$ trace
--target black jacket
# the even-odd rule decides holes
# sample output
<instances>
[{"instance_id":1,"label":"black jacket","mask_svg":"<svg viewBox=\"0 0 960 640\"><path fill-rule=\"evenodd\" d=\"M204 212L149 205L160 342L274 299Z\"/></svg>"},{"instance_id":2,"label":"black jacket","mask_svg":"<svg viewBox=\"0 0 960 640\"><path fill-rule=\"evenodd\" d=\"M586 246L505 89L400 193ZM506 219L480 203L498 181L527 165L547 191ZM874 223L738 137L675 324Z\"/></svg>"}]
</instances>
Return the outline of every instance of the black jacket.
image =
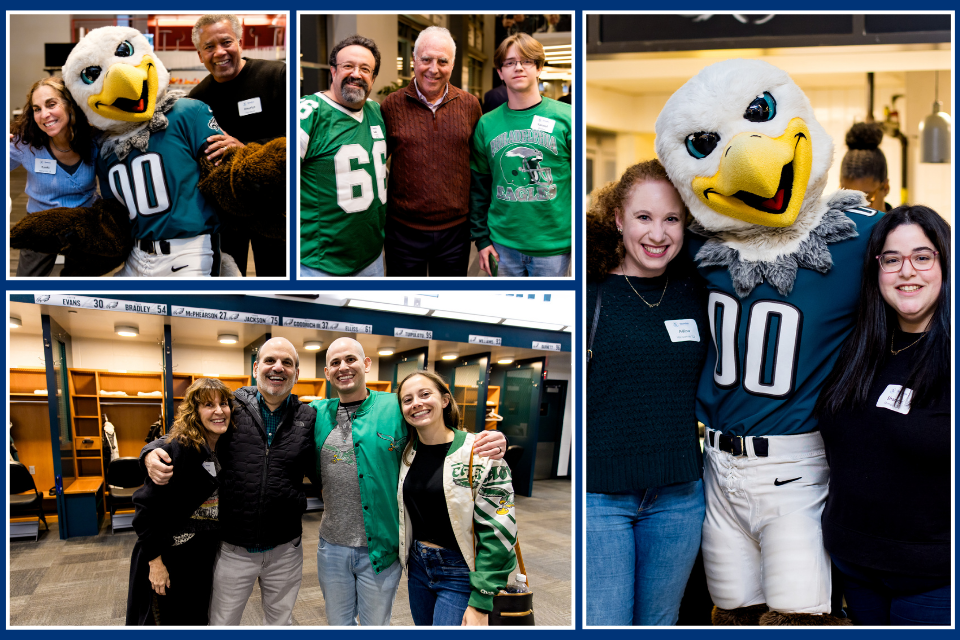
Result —
<instances>
[{"instance_id":1,"label":"black jacket","mask_svg":"<svg viewBox=\"0 0 960 640\"><path fill-rule=\"evenodd\" d=\"M147 477L143 486L134 493L135 516L132 524L139 537L132 554L129 580L126 625L144 625L151 610L152 592L149 581L149 561L167 552L173 543L173 535L181 530L184 523L217 488L219 479L214 477L202 466L208 455L175 441L158 442L170 456L176 471L169 484L161 486L156 485Z\"/></svg>"},{"instance_id":2,"label":"black jacket","mask_svg":"<svg viewBox=\"0 0 960 640\"><path fill-rule=\"evenodd\" d=\"M219 512L222 540L244 548L278 546L296 538L302 534L301 517L307 505L302 482L305 475L315 474L313 434L316 411L292 394L286 405L281 423L269 448L256 394L256 387L243 387L235 392L234 418L238 429L229 431L218 440L217 454L221 466L219 500ZM144 448L140 459L156 446L152 444Z\"/></svg>"}]
</instances>

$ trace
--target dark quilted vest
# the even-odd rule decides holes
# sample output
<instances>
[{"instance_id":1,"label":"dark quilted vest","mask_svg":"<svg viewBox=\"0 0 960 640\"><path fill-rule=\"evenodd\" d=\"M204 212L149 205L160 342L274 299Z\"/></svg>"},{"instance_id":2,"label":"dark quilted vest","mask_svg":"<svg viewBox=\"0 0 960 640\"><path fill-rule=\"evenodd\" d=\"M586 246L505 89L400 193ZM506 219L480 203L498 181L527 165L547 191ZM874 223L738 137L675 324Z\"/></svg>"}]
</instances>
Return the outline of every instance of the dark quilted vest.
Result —
<instances>
[{"instance_id":1,"label":"dark quilted vest","mask_svg":"<svg viewBox=\"0 0 960 640\"><path fill-rule=\"evenodd\" d=\"M221 465L219 507L222 537L226 542L243 547L273 547L290 541L302 534L301 518L306 506L303 484L304 474L314 469L313 433L316 411L292 394L286 406L281 424L268 451L265 431L254 387L245 387L234 393L238 405L235 417L237 429L222 436L216 449Z\"/></svg>"}]
</instances>

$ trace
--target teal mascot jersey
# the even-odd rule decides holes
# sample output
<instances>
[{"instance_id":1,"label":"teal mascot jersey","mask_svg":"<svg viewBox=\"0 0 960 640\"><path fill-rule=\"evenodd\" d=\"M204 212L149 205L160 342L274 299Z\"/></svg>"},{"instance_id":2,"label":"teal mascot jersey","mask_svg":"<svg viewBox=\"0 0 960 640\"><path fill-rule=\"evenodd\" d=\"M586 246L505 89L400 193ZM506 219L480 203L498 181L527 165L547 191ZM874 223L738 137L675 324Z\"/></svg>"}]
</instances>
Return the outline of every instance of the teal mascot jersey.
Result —
<instances>
[{"instance_id":1,"label":"teal mascot jersey","mask_svg":"<svg viewBox=\"0 0 960 640\"><path fill-rule=\"evenodd\" d=\"M121 162L113 152L106 158L98 157L97 170L104 199L117 198L128 210L132 224L132 237L152 240L186 238L217 232L218 216L198 189L199 175L198 162L209 136L222 134L208 106L198 101L181 98L167 114L167 128L151 134L146 153L134 148Z\"/></svg>"}]
</instances>

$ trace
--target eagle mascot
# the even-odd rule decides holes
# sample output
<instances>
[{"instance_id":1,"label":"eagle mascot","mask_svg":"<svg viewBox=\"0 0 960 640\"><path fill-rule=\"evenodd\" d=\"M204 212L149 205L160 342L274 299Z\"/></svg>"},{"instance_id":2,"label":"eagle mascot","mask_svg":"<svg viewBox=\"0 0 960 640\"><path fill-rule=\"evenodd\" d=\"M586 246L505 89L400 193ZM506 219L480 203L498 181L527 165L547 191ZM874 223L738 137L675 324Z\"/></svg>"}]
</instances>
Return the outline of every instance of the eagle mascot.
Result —
<instances>
[{"instance_id":1,"label":"eagle mascot","mask_svg":"<svg viewBox=\"0 0 960 640\"><path fill-rule=\"evenodd\" d=\"M704 482L707 506L701 541L708 586L714 605L713 620L716 625L841 625L849 622L831 611L831 562L823 546L820 519L828 489L829 471L813 408L824 381L854 323L865 245L879 214L867 207L863 193L843 190L823 198L833 153L832 140L816 119L808 99L786 73L760 60L728 60L706 67L670 97L656 122L656 151L693 217L689 246L708 285L708 317L712 343L697 391L697 418L706 425Z\"/></svg>"},{"instance_id":2,"label":"eagle mascot","mask_svg":"<svg viewBox=\"0 0 960 640\"><path fill-rule=\"evenodd\" d=\"M92 207L51 209L29 215L11 229L11 247L65 255L63 276L99 276L123 266L116 276L155 277L241 276L232 258L220 254L218 232L224 224L245 224L271 237L284 237L286 226L285 182L286 138L278 138L265 145L251 144L226 151L218 167L205 158L206 138L222 133L207 104L185 98L182 91L169 90L169 73L146 39L138 30L127 27L105 27L91 30L72 50L62 70L65 84L92 126L100 131L97 171L101 197Z\"/></svg>"}]
</instances>

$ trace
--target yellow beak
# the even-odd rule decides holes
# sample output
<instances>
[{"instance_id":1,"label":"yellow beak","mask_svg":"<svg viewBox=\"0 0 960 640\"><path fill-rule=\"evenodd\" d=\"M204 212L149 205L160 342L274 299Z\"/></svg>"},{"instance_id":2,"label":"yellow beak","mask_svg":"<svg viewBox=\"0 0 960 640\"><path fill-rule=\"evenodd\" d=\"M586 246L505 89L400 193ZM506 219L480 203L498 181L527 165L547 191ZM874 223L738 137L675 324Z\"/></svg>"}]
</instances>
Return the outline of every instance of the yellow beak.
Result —
<instances>
[{"instance_id":1,"label":"yellow beak","mask_svg":"<svg viewBox=\"0 0 960 640\"><path fill-rule=\"evenodd\" d=\"M132 122L148 122L154 114L158 84L156 66L150 55L145 55L139 65L135 67L124 63L115 63L107 71L101 93L88 98L88 104L97 113L110 119Z\"/></svg>"},{"instance_id":2,"label":"yellow beak","mask_svg":"<svg viewBox=\"0 0 960 640\"><path fill-rule=\"evenodd\" d=\"M781 136L773 138L760 134L747 132L736 135L723 150L718 172L713 177L695 177L692 182L693 189L702 202L719 213L754 224L771 227L787 227L794 223L799 214L810 175L812 163L812 148L809 130L802 118L793 118Z\"/></svg>"}]
</instances>

